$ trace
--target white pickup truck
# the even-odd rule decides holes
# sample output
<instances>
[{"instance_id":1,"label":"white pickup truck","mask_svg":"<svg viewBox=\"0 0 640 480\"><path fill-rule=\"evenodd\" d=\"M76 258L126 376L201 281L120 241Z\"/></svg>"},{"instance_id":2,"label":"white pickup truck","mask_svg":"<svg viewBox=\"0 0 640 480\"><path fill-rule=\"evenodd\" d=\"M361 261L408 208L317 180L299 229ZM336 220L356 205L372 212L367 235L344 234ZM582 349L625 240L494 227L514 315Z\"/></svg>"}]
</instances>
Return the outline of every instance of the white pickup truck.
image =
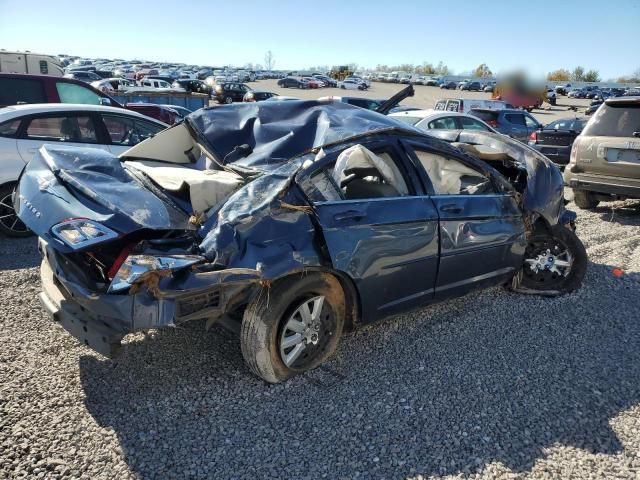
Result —
<instances>
[{"instance_id":1,"label":"white pickup truck","mask_svg":"<svg viewBox=\"0 0 640 480\"><path fill-rule=\"evenodd\" d=\"M143 79L138 86L131 86L119 85L118 90L130 92L147 91L174 91L172 92L181 91L186 91L181 88L175 88L168 82L164 80L158 79Z\"/></svg>"}]
</instances>

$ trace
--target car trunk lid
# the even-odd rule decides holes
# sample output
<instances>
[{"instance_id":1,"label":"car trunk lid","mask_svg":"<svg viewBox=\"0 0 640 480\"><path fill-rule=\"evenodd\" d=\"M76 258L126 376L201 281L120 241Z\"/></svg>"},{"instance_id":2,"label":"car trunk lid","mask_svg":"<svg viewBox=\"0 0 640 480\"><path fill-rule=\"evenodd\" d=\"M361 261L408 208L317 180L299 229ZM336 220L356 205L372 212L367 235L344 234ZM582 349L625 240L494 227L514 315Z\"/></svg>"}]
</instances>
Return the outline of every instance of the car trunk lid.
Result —
<instances>
[{"instance_id":1,"label":"car trunk lid","mask_svg":"<svg viewBox=\"0 0 640 480\"><path fill-rule=\"evenodd\" d=\"M577 132L570 130L547 130L543 129L536 132L536 143L541 145L550 146L570 146L577 135Z\"/></svg>"},{"instance_id":2,"label":"car trunk lid","mask_svg":"<svg viewBox=\"0 0 640 480\"><path fill-rule=\"evenodd\" d=\"M19 217L34 233L48 241L52 247L67 253L69 248L51 234L51 228L61 222L75 218L91 219L117 232L120 237L142 230L155 230L160 231L193 229L189 223L190 213L174 202L159 189L154 189L151 181L146 185L142 174L134 174L121 163L120 159L102 150L86 148L71 148L62 146L44 145L25 169L21 177L14 202Z\"/></svg>"}]
</instances>

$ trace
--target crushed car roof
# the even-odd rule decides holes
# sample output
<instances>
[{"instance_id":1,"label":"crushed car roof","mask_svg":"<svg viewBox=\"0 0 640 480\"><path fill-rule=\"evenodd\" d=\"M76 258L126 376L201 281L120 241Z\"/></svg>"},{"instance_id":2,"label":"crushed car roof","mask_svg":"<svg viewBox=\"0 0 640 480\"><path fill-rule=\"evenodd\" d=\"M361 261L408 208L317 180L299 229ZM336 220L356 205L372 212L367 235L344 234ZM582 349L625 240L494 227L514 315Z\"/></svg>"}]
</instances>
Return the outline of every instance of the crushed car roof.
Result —
<instances>
[{"instance_id":1,"label":"crushed car roof","mask_svg":"<svg viewBox=\"0 0 640 480\"><path fill-rule=\"evenodd\" d=\"M251 154L233 163L244 166L256 166L281 163L313 148L377 130L398 129L415 132L412 128L398 121L378 113L343 103L312 101L290 101L288 102L259 102L201 109L188 116L186 120L188 124L198 135L209 151L222 161L238 146L247 145L251 148Z\"/></svg>"}]
</instances>

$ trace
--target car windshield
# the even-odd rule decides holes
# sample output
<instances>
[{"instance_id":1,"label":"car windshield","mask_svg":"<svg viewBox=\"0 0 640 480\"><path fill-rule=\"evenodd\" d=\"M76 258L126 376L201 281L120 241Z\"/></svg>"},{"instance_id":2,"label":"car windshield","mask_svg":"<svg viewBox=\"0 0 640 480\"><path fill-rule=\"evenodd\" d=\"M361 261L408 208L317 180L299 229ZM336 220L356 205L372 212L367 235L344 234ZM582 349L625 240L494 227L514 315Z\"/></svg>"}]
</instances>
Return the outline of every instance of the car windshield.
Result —
<instances>
[{"instance_id":1,"label":"car windshield","mask_svg":"<svg viewBox=\"0 0 640 480\"><path fill-rule=\"evenodd\" d=\"M591 120L587 125L583 132L584 136L598 136L629 137L640 136L640 103L626 103L605 104L598 109Z\"/></svg>"}]
</instances>

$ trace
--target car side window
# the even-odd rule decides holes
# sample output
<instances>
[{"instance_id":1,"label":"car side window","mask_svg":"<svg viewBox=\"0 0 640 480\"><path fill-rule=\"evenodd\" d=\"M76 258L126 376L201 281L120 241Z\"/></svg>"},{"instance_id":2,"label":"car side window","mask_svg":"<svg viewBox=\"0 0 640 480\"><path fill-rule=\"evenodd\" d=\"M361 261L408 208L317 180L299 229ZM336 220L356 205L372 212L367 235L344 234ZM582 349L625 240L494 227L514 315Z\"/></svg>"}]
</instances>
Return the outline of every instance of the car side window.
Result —
<instances>
[{"instance_id":1,"label":"car side window","mask_svg":"<svg viewBox=\"0 0 640 480\"><path fill-rule=\"evenodd\" d=\"M476 130L486 131L490 131L487 126L477 120L466 117L459 117L458 119L463 129Z\"/></svg>"},{"instance_id":2,"label":"car side window","mask_svg":"<svg viewBox=\"0 0 640 480\"><path fill-rule=\"evenodd\" d=\"M21 123L21 119L15 119L4 122L0 125L0 136L6 137L10 137L14 136L19 128Z\"/></svg>"},{"instance_id":3,"label":"car side window","mask_svg":"<svg viewBox=\"0 0 640 480\"><path fill-rule=\"evenodd\" d=\"M531 128L538 128L539 124L535 119L529 116L524 116L525 121L528 127Z\"/></svg>"},{"instance_id":4,"label":"car side window","mask_svg":"<svg viewBox=\"0 0 640 480\"><path fill-rule=\"evenodd\" d=\"M507 121L513 124L519 125L526 126L525 120L523 114L505 114L505 117Z\"/></svg>"},{"instance_id":5,"label":"car side window","mask_svg":"<svg viewBox=\"0 0 640 480\"><path fill-rule=\"evenodd\" d=\"M493 187L489 178L483 174L454 158L445 156L415 147L414 151L420 163L424 168L433 186L435 195L478 195L494 193Z\"/></svg>"},{"instance_id":6,"label":"car side window","mask_svg":"<svg viewBox=\"0 0 640 480\"><path fill-rule=\"evenodd\" d=\"M103 115L102 118L111 140L111 144L126 146L133 146L142 141L154 135L163 129L162 127L140 120L117 115Z\"/></svg>"},{"instance_id":7,"label":"car side window","mask_svg":"<svg viewBox=\"0 0 640 480\"><path fill-rule=\"evenodd\" d=\"M61 103L89 104L96 105L101 105L101 97L90 89L77 84L60 82L56 82L56 87Z\"/></svg>"},{"instance_id":8,"label":"car side window","mask_svg":"<svg viewBox=\"0 0 640 480\"><path fill-rule=\"evenodd\" d=\"M306 180L300 184L312 201L327 201L365 199L406 196L410 194L407 183L394 158L393 151L385 149L373 152L362 145L358 144L341 151L335 162L314 173Z\"/></svg>"},{"instance_id":9,"label":"car side window","mask_svg":"<svg viewBox=\"0 0 640 480\"><path fill-rule=\"evenodd\" d=\"M457 129L457 126L454 117L442 117L431 121L428 125L429 129Z\"/></svg>"},{"instance_id":10,"label":"car side window","mask_svg":"<svg viewBox=\"0 0 640 480\"><path fill-rule=\"evenodd\" d=\"M85 143L97 143L97 138L94 123L92 118L87 116L52 116L48 117L33 118L29 123L26 130L26 138L32 140L53 141Z\"/></svg>"}]
</instances>

